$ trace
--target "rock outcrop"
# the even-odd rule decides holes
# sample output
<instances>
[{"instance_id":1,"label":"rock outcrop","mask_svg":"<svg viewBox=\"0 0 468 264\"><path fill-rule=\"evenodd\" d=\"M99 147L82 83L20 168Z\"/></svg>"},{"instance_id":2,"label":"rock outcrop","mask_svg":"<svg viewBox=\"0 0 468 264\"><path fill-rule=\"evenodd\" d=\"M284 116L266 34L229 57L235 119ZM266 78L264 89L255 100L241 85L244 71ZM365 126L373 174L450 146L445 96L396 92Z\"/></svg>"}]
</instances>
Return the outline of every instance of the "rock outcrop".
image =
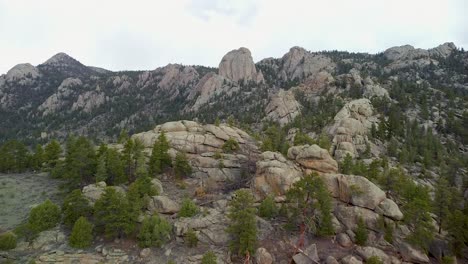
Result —
<instances>
[{"instance_id":1,"label":"rock outcrop","mask_svg":"<svg viewBox=\"0 0 468 264\"><path fill-rule=\"evenodd\" d=\"M38 108L39 111L43 112L43 116L57 112L59 110L72 99L72 95L74 95L76 89L82 86L83 84L81 80L77 78L66 78L60 85L57 90L57 92L52 95L43 102Z\"/></svg>"},{"instance_id":2,"label":"rock outcrop","mask_svg":"<svg viewBox=\"0 0 468 264\"><path fill-rule=\"evenodd\" d=\"M311 75L319 72L324 70L327 71L331 71L337 66L332 62L330 58L320 54L314 54L307 51L303 48L299 47L292 47L282 58L282 64L283 66L280 74L284 80L301 80Z\"/></svg>"},{"instance_id":3,"label":"rock outcrop","mask_svg":"<svg viewBox=\"0 0 468 264\"><path fill-rule=\"evenodd\" d=\"M438 57L447 58L453 51L457 49L457 48L453 42L447 42L436 47L428 50L430 55L434 57Z\"/></svg>"},{"instance_id":4,"label":"rock outcrop","mask_svg":"<svg viewBox=\"0 0 468 264\"><path fill-rule=\"evenodd\" d=\"M133 135L132 138L141 140L149 153L160 133L164 131L171 147L170 154L174 157L177 152L185 152L194 170L192 178L197 179L204 183L209 180L217 182L229 180L233 181L237 180L241 177L242 171L249 171L251 165L255 164L258 151L255 140L242 130L222 124L218 126L212 125L201 125L195 121L180 121L170 122L156 126L153 130ZM239 149L232 153L224 153L222 148L225 142L230 139L235 140L239 145Z\"/></svg>"},{"instance_id":5,"label":"rock outcrop","mask_svg":"<svg viewBox=\"0 0 468 264\"><path fill-rule=\"evenodd\" d=\"M300 114L301 106L297 100L295 99L294 94L291 90L287 91L280 89L277 93L273 94L270 98L270 100L265 109L266 119L272 120L279 123L281 125L285 125L293 121L295 117Z\"/></svg>"},{"instance_id":6,"label":"rock outcrop","mask_svg":"<svg viewBox=\"0 0 468 264\"><path fill-rule=\"evenodd\" d=\"M263 82L263 77L259 71L258 73L252 57L251 52L246 48L242 47L238 49L228 52L222 59L219 65L219 75L223 77L231 80L237 83L240 82L247 83L252 81L256 83Z\"/></svg>"},{"instance_id":7,"label":"rock outcrop","mask_svg":"<svg viewBox=\"0 0 468 264\"><path fill-rule=\"evenodd\" d=\"M354 157L365 151L369 142L367 136L372 126L372 124L377 122L377 117L373 115L373 108L369 99L358 99L348 103L335 115L333 124L326 129L328 134L333 137L332 148L335 159L340 160L344 158L348 154Z\"/></svg>"},{"instance_id":8,"label":"rock outcrop","mask_svg":"<svg viewBox=\"0 0 468 264\"><path fill-rule=\"evenodd\" d=\"M18 64L8 71L5 77L5 80L9 82L19 81L20 86L21 85L26 85L30 83L30 81L40 76L40 73L37 68L32 65L28 63L23 63L25 64Z\"/></svg>"},{"instance_id":9,"label":"rock outcrop","mask_svg":"<svg viewBox=\"0 0 468 264\"><path fill-rule=\"evenodd\" d=\"M148 206L148 210L153 214L157 213L166 214L172 214L177 213L180 209L180 208L179 204L168 197L163 195L159 195L157 196L152 196L150 200Z\"/></svg>"},{"instance_id":10,"label":"rock outcrop","mask_svg":"<svg viewBox=\"0 0 468 264\"><path fill-rule=\"evenodd\" d=\"M194 105L187 111L195 111L199 109L203 105L207 103L214 97L218 95L224 94L228 95L234 91L237 91L239 88L229 80L224 77L214 73L208 73L202 78L193 90L189 93L188 99L195 100Z\"/></svg>"},{"instance_id":11,"label":"rock outcrop","mask_svg":"<svg viewBox=\"0 0 468 264\"><path fill-rule=\"evenodd\" d=\"M332 158L327 150L321 148L317 145L304 145L302 146L297 146L289 148L287 155L289 159L294 160L306 169L306 173L316 172L319 173L338 173L338 165L336 161Z\"/></svg>"},{"instance_id":12,"label":"rock outcrop","mask_svg":"<svg viewBox=\"0 0 468 264\"><path fill-rule=\"evenodd\" d=\"M257 168L252 187L256 196L259 198L264 198L269 195L280 196L284 196L287 190L291 187L293 183L299 180L303 174L299 167L292 162L283 157L281 153L268 151L261 154L259 159L256 164Z\"/></svg>"}]
</instances>

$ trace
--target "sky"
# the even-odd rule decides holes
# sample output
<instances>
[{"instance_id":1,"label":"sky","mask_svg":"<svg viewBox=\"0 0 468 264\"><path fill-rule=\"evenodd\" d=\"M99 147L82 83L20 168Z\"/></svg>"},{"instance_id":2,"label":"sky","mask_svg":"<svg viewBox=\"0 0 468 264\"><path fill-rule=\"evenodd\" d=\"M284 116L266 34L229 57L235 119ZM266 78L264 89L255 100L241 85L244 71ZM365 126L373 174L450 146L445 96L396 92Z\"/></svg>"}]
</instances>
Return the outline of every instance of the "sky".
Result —
<instances>
[{"instance_id":1,"label":"sky","mask_svg":"<svg viewBox=\"0 0 468 264\"><path fill-rule=\"evenodd\" d=\"M58 52L64 52L85 64L113 70L150 70L172 63L213 66L217 67L223 55L232 50L241 47L249 48L255 61L270 57L282 57L292 46L301 46L310 51L335 50L376 53L393 46L409 44L419 48L430 48L446 42L454 42L457 47L468 50L468 0L462 0L250 0L135 0L131 1L109 0L81 0L77 1L61 0L0 0L0 74L5 73L16 64L28 62L34 65L42 63Z\"/></svg>"}]
</instances>

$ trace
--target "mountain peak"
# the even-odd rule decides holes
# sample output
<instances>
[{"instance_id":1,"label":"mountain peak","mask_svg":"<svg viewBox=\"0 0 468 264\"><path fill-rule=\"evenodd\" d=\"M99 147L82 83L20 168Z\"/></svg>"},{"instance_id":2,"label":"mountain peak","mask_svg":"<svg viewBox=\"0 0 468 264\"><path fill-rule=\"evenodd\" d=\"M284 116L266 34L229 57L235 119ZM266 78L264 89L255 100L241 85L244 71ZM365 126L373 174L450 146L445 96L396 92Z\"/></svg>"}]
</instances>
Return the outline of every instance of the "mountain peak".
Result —
<instances>
[{"instance_id":1,"label":"mountain peak","mask_svg":"<svg viewBox=\"0 0 468 264\"><path fill-rule=\"evenodd\" d=\"M53 65L57 66L68 65L76 65L85 66L78 61L67 54L62 52L56 54L43 63L43 65Z\"/></svg>"}]
</instances>

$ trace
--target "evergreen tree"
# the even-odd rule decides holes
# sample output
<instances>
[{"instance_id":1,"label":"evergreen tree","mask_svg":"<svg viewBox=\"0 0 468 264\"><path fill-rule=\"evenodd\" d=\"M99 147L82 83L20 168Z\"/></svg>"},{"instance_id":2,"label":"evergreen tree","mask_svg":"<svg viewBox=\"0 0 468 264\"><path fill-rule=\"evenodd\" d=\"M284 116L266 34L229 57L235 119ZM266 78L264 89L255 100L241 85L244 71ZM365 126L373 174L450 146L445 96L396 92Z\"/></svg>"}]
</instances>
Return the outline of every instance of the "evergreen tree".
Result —
<instances>
[{"instance_id":1,"label":"evergreen tree","mask_svg":"<svg viewBox=\"0 0 468 264\"><path fill-rule=\"evenodd\" d=\"M353 161L352 156L348 153L347 153L343 160L340 164L339 169L340 167L340 172L343 174L351 174L353 167Z\"/></svg>"},{"instance_id":2,"label":"evergreen tree","mask_svg":"<svg viewBox=\"0 0 468 264\"><path fill-rule=\"evenodd\" d=\"M217 264L217 258L215 254L211 251L207 251L203 256L201 262L201 264Z\"/></svg>"},{"instance_id":3,"label":"evergreen tree","mask_svg":"<svg viewBox=\"0 0 468 264\"><path fill-rule=\"evenodd\" d=\"M124 164L121 157L120 153L115 149L108 149L106 153L106 162L107 178L110 184L115 185L123 184L127 182L128 180L125 174Z\"/></svg>"},{"instance_id":4,"label":"evergreen tree","mask_svg":"<svg viewBox=\"0 0 468 264\"><path fill-rule=\"evenodd\" d=\"M230 207L228 215L230 222L227 231L232 237L230 244L230 248L232 252L240 256L244 256L248 253L253 255L257 241L257 230L255 214L256 211L253 205L254 199L251 193L246 190L239 190L234 193L234 198L229 202Z\"/></svg>"},{"instance_id":5,"label":"evergreen tree","mask_svg":"<svg viewBox=\"0 0 468 264\"><path fill-rule=\"evenodd\" d=\"M112 187L107 187L103 195L95 202L94 213L96 221L96 227L104 230L105 235L112 238L122 237L125 234L129 234L133 231L135 226L132 215L132 209L130 204L125 195L117 191Z\"/></svg>"},{"instance_id":6,"label":"evergreen tree","mask_svg":"<svg viewBox=\"0 0 468 264\"><path fill-rule=\"evenodd\" d=\"M35 170L37 170L41 169L43 164L45 160L45 156L44 151L42 145L38 144L37 143L34 154L32 158L32 165Z\"/></svg>"},{"instance_id":7,"label":"evergreen tree","mask_svg":"<svg viewBox=\"0 0 468 264\"><path fill-rule=\"evenodd\" d=\"M278 214L278 209L275 202L273 197L272 196L268 196L262 201L258 209L258 212L259 216L265 218L270 219L274 217Z\"/></svg>"},{"instance_id":8,"label":"evergreen tree","mask_svg":"<svg viewBox=\"0 0 468 264\"><path fill-rule=\"evenodd\" d=\"M178 213L178 217L191 217L196 215L199 211L198 207L191 199L185 198L182 202L182 204L179 212Z\"/></svg>"},{"instance_id":9,"label":"evergreen tree","mask_svg":"<svg viewBox=\"0 0 468 264\"><path fill-rule=\"evenodd\" d=\"M87 217L91 215L93 210L89 203L87 199L82 195L81 190L77 189L66 196L64 200L62 208L63 218L63 222L66 226L70 227L81 217Z\"/></svg>"},{"instance_id":10,"label":"evergreen tree","mask_svg":"<svg viewBox=\"0 0 468 264\"><path fill-rule=\"evenodd\" d=\"M174 163L174 171L176 176L180 178L186 177L192 173L192 169L188 161L186 154L182 152L178 152L176 155Z\"/></svg>"},{"instance_id":11,"label":"evergreen tree","mask_svg":"<svg viewBox=\"0 0 468 264\"><path fill-rule=\"evenodd\" d=\"M96 155L94 147L90 141L82 136L77 138L71 137L67 140L67 149L65 159L65 176L68 181L69 187L74 188L78 188L83 186L87 184L94 183L95 181L94 177L96 169Z\"/></svg>"},{"instance_id":12,"label":"evergreen tree","mask_svg":"<svg viewBox=\"0 0 468 264\"><path fill-rule=\"evenodd\" d=\"M128 175L130 182L133 182L136 178L136 172L138 165L142 160L141 155L145 155L143 153L144 147L143 143L138 139L132 140L134 139L129 139L124 146L123 155L123 160L125 165L124 165L127 176Z\"/></svg>"},{"instance_id":13,"label":"evergreen tree","mask_svg":"<svg viewBox=\"0 0 468 264\"><path fill-rule=\"evenodd\" d=\"M447 182L444 178L440 177L437 182L435 186L435 192L434 199L432 207L435 215L438 226L438 233L440 234L443 226L445 228L446 221L450 213L450 205L452 201L452 192L457 190L451 190Z\"/></svg>"},{"instance_id":14,"label":"evergreen tree","mask_svg":"<svg viewBox=\"0 0 468 264\"><path fill-rule=\"evenodd\" d=\"M150 217L146 217L143 221L138 238L140 247L162 247L170 239L171 233L172 228L169 222L163 218L157 215Z\"/></svg>"},{"instance_id":15,"label":"evergreen tree","mask_svg":"<svg viewBox=\"0 0 468 264\"><path fill-rule=\"evenodd\" d=\"M0 234L0 251L4 251L9 250L16 248L17 244L17 238L15 234L11 232L5 232L7 233Z\"/></svg>"},{"instance_id":16,"label":"evergreen tree","mask_svg":"<svg viewBox=\"0 0 468 264\"><path fill-rule=\"evenodd\" d=\"M334 232L332 223L331 208L331 197L322 179L316 174L310 174L293 184L286 194L287 200L290 205L290 210L294 219L290 219L300 226L302 230L308 229L309 230L320 235L330 235ZM314 212L318 209L318 215Z\"/></svg>"},{"instance_id":17,"label":"evergreen tree","mask_svg":"<svg viewBox=\"0 0 468 264\"><path fill-rule=\"evenodd\" d=\"M171 158L168 153L170 146L168 141L164 132L161 132L153 146L152 152L149 163L149 172L152 177L163 172L167 168L171 166Z\"/></svg>"},{"instance_id":18,"label":"evergreen tree","mask_svg":"<svg viewBox=\"0 0 468 264\"><path fill-rule=\"evenodd\" d=\"M60 208L54 203L47 199L46 201L39 205L31 209L28 220L28 226L33 232L38 233L52 228L56 226L60 221L61 215Z\"/></svg>"},{"instance_id":19,"label":"evergreen tree","mask_svg":"<svg viewBox=\"0 0 468 264\"><path fill-rule=\"evenodd\" d=\"M106 157L105 155L101 155L98 160L97 168L95 178L96 178L96 182L106 181L108 176L107 174L106 161Z\"/></svg>"},{"instance_id":20,"label":"evergreen tree","mask_svg":"<svg viewBox=\"0 0 468 264\"><path fill-rule=\"evenodd\" d=\"M360 245L361 246L365 246L367 242L368 236L368 231L366 227L365 223L362 217L359 217L357 224L357 229L356 227L355 234L356 244Z\"/></svg>"},{"instance_id":21,"label":"evergreen tree","mask_svg":"<svg viewBox=\"0 0 468 264\"><path fill-rule=\"evenodd\" d=\"M85 217L81 216L75 223L72 230L69 240L70 245L75 248L85 248L90 247L93 239L92 230L93 232L93 226Z\"/></svg>"},{"instance_id":22,"label":"evergreen tree","mask_svg":"<svg viewBox=\"0 0 468 264\"><path fill-rule=\"evenodd\" d=\"M122 129L120 133L118 138L118 142L119 144L123 144L129 140L129 136L128 132L125 128L123 129Z\"/></svg>"},{"instance_id":23,"label":"evergreen tree","mask_svg":"<svg viewBox=\"0 0 468 264\"><path fill-rule=\"evenodd\" d=\"M62 149L59 142L57 140L53 140L48 144L47 144L44 150L44 159L46 163L47 163L49 167L55 167L62 153Z\"/></svg>"},{"instance_id":24,"label":"evergreen tree","mask_svg":"<svg viewBox=\"0 0 468 264\"><path fill-rule=\"evenodd\" d=\"M196 233L193 229L190 228L186 233L184 239L186 243L187 243L189 247L196 247L198 243L198 239Z\"/></svg>"},{"instance_id":25,"label":"evergreen tree","mask_svg":"<svg viewBox=\"0 0 468 264\"><path fill-rule=\"evenodd\" d=\"M455 210L455 211L451 213L448 219L447 228L450 243L453 254L457 256L463 256L463 250L468 244L468 216L459 210Z\"/></svg>"}]
</instances>

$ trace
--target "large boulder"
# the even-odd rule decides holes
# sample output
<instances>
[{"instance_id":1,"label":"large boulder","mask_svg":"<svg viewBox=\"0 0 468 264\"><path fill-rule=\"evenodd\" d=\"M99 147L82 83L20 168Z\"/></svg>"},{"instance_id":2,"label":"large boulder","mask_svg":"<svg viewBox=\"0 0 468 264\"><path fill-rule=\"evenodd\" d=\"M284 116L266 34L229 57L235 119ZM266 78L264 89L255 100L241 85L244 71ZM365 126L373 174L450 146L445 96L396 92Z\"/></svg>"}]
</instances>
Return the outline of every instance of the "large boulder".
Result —
<instances>
[{"instance_id":1,"label":"large boulder","mask_svg":"<svg viewBox=\"0 0 468 264\"><path fill-rule=\"evenodd\" d=\"M309 246L301 252L300 252L293 256L293 259L296 264L302 264L319 263L319 259L320 260L318 256L316 244L312 244Z\"/></svg>"},{"instance_id":2,"label":"large boulder","mask_svg":"<svg viewBox=\"0 0 468 264\"><path fill-rule=\"evenodd\" d=\"M385 193L376 185L364 177L355 175L331 174L325 174L321 176L324 180L333 197L337 198L343 202L373 210L386 199Z\"/></svg>"},{"instance_id":3,"label":"large boulder","mask_svg":"<svg viewBox=\"0 0 468 264\"><path fill-rule=\"evenodd\" d=\"M343 204L335 205L333 213L340 222L340 223L344 225L346 229L352 230L356 230L359 218L362 218L367 228L372 230L379 231L378 224L379 215L373 211L368 209L356 206L347 206Z\"/></svg>"},{"instance_id":4,"label":"large boulder","mask_svg":"<svg viewBox=\"0 0 468 264\"><path fill-rule=\"evenodd\" d=\"M207 215L202 214L191 218L178 218L174 224L174 230L176 235L181 237L185 235L187 231L191 229L199 233L197 236L201 242L218 245L226 245L229 241L229 236L226 232L226 226L225 224L228 220L223 212L219 210L210 208L209 207Z\"/></svg>"},{"instance_id":5,"label":"large boulder","mask_svg":"<svg viewBox=\"0 0 468 264\"><path fill-rule=\"evenodd\" d=\"M390 264L392 263L392 259L383 251L380 249L373 247L368 246L364 247L357 246L359 247L356 248L356 252L366 261L372 257L377 257L385 264Z\"/></svg>"},{"instance_id":6,"label":"large boulder","mask_svg":"<svg viewBox=\"0 0 468 264\"><path fill-rule=\"evenodd\" d=\"M53 229L44 231L40 233L39 234L30 244L30 248L34 250L49 250L58 244L59 245L65 243L66 237L64 233L63 233L58 227Z\"/></svg>"},{"instance_id":7,"label":"large boulder","mask_svg":"<svg viewBox=\"0 0 468 264\"><path fill-rule=\"evenodd\" d=\"M288 153L288 158L296 161L306 169L308 173L312 172L325 173L334 173L338 172L338 165L336 161L332 158L327 150L321 148L317 145L309 145L297 146L289 148Z\"/></svg>"},{"instance_id":8,"label":"large boulder","mask_svg":"<svg viewBox=\"0 0 468 264\"><path fill-rule=\"evenodd\" d=\"M295 98L293 93L291 90L287 91L280 89L279 91L271 96L269 102L266 107L265 110L266 115L266 119L272 120L277 122L281 125L285 125L293 121L295 117L300 114L301 106Z\"/></svg>"},{"instance_id":9,"label":"large boulder","mask_svg":"<svg viewBox=\"0 0 468 264\"><path fill-rule=\"evenodd\" d=\"M258 83L263 81L263 76L260 76L256 69L251 53L247 48L242 47L238 49L228 52L222 59L219 65L219 75L220 75L235 82L241 81L245 83L252 81Z\"/></svg>"},{"instance_id":10,"label":"large boulder","mask_svg":"<svg viewBox=\"0 0 468 264\"><path fill-rule=\"evenodd\" d=\"M291 187L293 183L299 180L302 176L302 171L293 162L289 161L280 153L268 151L261 154L259 159L256 164L257 168L255 178L254 177L252 188L257 198L264 198L269 195L282 196L286 194L287 190Z\"/></svg>"},{"instance_id":11,"label":"large boulder","mask_svg":"<svg viewBox=\"0 0 468 264\"><path fill-rule=\"evenodd\" d=\"M177 213L180 209L180 207L178 203L170 199L169 197L161 195L157 195L159 196L155 196L151 197L148 207L148 210L153 213L172 214Z\"/></svg>"},{"instance_id":12,"label":"large boulder","mask_svg":"<svg viewBox=\"0 0 468 264\"><path fill-rule=\"evenodd\" d=\"M404 261L415 263L421 263L419 264L429 263L429 259L427 255L419 250L416 249L407 243L405 242L400 242L398 246L400 252L402 256Z\"/></svg>"},{"instance_id":13,"label":"large boulder","mask_svg":"<svg viewBox=\"0 0 468 264\"><path fill-rule=\"evenodd\" d=\"M101 196L104 192L106 187L106 183L102 181L95 184L91 184L83 187L82 191L83 195L90 203L90 204L94 205L94 204Z\"/></svg>"},{"instance_id":14,"label":"large boulder","mask_svg":"<svg viewBox=\"0 0 468 264\"><path fill-rule=\"evenodd\" d=\"M380 203L376 209L376 212L380 213L386 216L395 220L402 220L403 218L403 214L396 203L392 200L387 198Z\"/></svg>"},{"instance_id":15,"label":"large boulder","mask_svg":"<svg viewBox=\"0 0 468 264\"><path fill-rule=\"evenodd\" d=\"M344 264L361 264L363 263L360 259L355 256L351 255L349 255L341 259L341 263Z\"/></svg>"}]
</instances>

